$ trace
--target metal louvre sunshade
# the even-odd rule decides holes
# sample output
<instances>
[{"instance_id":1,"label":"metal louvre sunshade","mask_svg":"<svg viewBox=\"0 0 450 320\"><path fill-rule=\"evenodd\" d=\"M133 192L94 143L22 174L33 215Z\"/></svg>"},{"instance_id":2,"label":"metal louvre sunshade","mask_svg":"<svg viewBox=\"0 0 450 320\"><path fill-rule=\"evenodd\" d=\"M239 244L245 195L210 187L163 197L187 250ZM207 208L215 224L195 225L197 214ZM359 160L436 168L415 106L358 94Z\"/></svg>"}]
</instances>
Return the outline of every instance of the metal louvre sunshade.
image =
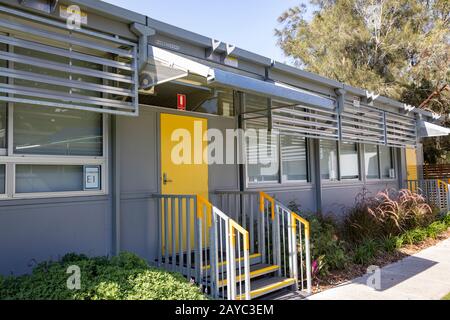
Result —
<instances>
[{"instance_id":1,"label":"metal louvre sunshade","mask_svg":"<svg viewBox=\"0 0 450 320\"><path fill-rule=\"evenodd\" d=\"M337 111L334 109L331 110L299 105L282 108L277 108L272 111L273 128L283 132L286 132L306 137L325 139L338 140L339 138L339 132Z\"/></svg>"},{"instance_id":2,"label":"metal louvre sunshade","mask_svg":"<svg viewBox=\"0 0 450 320\"><path fill-rule=\"evenodd\" d=\"M354 106L352 103L346 102L343 110L340 115L341 135L343 141L354 142L363 142L383 145L386 143L385 134L385 126L384 111L368 106L362 104L359 106Z\"/></svg>"},{"instance_id":3,"label":"metal louvre sunshade","mask_svg":"<svg viewBox=\"0 0 450 320\"><path fill-rule=\"evenodd\" d=\"M417 131L416 122L415 118L399 115L388 112L386 112L386 129L387 145L397 147L415 147L417 144Z\"/></svg>"},{"instance_id":4,"label":"metal louvre sunshade","mask_svg":"<svg viewBox=\"0 0 450 320\"><path fill-rule=\"evenodd\" d=\"M0 101L22 104L77 109L111 114L138 115L138 96L137 49L134 43L89 31L79 30L68 30L65 24L21 12L0 6L0 61L5 61L5 66L0 67L0 76L9 80L0 84Z\"/></svg>"}]
</instances>

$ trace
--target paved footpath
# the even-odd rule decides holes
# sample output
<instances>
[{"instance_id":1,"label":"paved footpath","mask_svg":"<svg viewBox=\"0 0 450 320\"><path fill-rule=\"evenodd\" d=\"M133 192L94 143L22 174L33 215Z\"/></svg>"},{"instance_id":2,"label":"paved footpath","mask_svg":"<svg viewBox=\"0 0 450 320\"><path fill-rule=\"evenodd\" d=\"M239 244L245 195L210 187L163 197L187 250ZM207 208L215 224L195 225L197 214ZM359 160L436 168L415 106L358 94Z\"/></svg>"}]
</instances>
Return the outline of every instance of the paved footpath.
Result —
<instances>
[{"instance_id":1,"label":"paved footpath","mask_svg":"<svg viewBox=\"0 0 450 320\"><path fill-rule=\"evenodd\" d=\"M368 275L361 277L332 289L310 296L307 300L395 300L399 299L404 300L431 299L436 300L440 299L450 292L450 238L409 257L407 257L396 263L386 266L381 269L381 287L379 291L367 286Z\"/></svg>"}]
</instances>

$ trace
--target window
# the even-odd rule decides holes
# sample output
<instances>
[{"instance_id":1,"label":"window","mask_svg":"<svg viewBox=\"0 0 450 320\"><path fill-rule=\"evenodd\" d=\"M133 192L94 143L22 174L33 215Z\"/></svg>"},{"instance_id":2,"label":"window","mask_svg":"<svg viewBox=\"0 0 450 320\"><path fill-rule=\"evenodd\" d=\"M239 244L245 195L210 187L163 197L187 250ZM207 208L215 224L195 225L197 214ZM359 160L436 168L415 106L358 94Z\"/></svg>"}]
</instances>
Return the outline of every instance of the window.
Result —
<instances>
[{"instance_id":1,"label":"window","mask_svg":"<svg viewBox=\"0 0 450 320\"><path fill-rule=\"evenodd\" d=\"M380 153L381 173L381 177L384 179L394 179L395 177L395 171L393 157L393 149L386 146L380 146L379 149Z\"/></svg>"},{"instance_id":2,"label":"window","mask_svg":"<svg viewBox=\"0 0 450 320\"><path fill-rule=\"evenodd\" d=\"M365 153L365 165L366 175L367 179L394 179L396 176L394 159L393 152L393 148L391 148L386 146L364 145Z\"/></svg>"},{"instance_id":3,"label":"window","mask_svg":"<svg viewBox=\"0 0 450 320\"><path fill-rule=\"evenodd\" d=\"M365 154L365 166L366 178L369 179L378 179L380 178L379 171L379 161L378 146L374 145L366 144L364 148Z\"/></svg>"},{"instance_id":4,"label":"window","mask_svg":"<svg viewBox=\"0 0 450 320\"><path fill-rule=\"evenodd\" d=\"M14 127L13 131L14 139L14 154L82 156L102 156L103 150L103 134L102 115L98 113L49 107L40 107L16 104L14 110Z\"/></svg>"},{"instance_id":5,"label":"window","mask_svg":"<svg viewBox=\"0 0 450 320\"><path fill-rule=\"evenodd\" d=\"M324 140L320 140L320 167L321 175L322 179L327 180L333 181L338 180L338 155L337 142L335 141Z\"/></svg>"},{"instance_id":6,"label":"window","mask_svg":"<svg viewBox=\"0 0 450 320\"><path fill-rule=\"evenodd\" d=\"M307 147L306 140L305 138L293 135L281 135L281 148L282 170L283 181L301 181L305 182L308 181Z\"/></svg>"},{"instance_id":7,"label":"window","mask_svg":"<svg viewBox=\"0 0 450 320\"><path fill-rule=\"evenodd\" d=\"M16 165L16 193L35 193L58 192L83 191L83 166L73 166L59 165L55 166L45 165Z\"/></svg>"},{"instance_id":8,"label":"window","mask_svg":"<svg viewBox=\"0 0 450 320\"><path fill-rule=\"evenodd\" d=\"M6 171L5 166L4 164L0 164L0 195L3 194L5 194L5 183L6 185L5 173Z\"/></svg>"},{"instance_id":9,"label":"window","mask_svg":"<svg viewBox=\"0 0 450 320\"><path fill-rule=\"evenodd\" d=\"M248 179L250 183L267 182L279 182L279 168L278 153L279 147L278 136L274 135L268 135L266 139L261 139L261 136L256 136L248 133L247 138L247 167Z\"/></svg>"},{"instance_id":10,"label":"window","mask_svg":"<svg viewBox=\"0 0 450 320\"><path fill-rule=\"evenodd\" d=\"M360 175L359 168L359 160L358 147L357 143L350 143L344 142L340 144L340 150L339 154L340 158L340 167L341 179L345 180L346 179L359 179Z\"/></svg>"}]
</instances>

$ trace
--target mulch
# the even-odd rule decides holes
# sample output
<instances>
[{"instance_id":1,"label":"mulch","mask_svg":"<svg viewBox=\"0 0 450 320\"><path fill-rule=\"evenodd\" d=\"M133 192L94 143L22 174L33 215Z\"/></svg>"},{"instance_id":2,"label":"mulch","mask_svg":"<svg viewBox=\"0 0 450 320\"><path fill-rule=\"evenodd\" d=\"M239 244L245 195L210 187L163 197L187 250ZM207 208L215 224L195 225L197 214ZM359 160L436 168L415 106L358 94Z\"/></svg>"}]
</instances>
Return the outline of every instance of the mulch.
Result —
<instances>
[{"instance_id":1,"label":"mulch","mask_svg":"<svg viewBox=\"0 0 450 320\"><path fill-rule=\"evenodd\" d=\"M350 264L345 270L339 270L330 272L327 276L323 276L313 280L313 293L318 293L335 287L359 277L364 276L367 272L367 268L371 265L375 265L381 267L397 262L407 257L433 246L442 241L450 238L450 229L440 235L435 239L430 238L418 244L412 245L407 245L392 253L386 253L379 256L367 265Z\"/></svg>"}]
</instances>

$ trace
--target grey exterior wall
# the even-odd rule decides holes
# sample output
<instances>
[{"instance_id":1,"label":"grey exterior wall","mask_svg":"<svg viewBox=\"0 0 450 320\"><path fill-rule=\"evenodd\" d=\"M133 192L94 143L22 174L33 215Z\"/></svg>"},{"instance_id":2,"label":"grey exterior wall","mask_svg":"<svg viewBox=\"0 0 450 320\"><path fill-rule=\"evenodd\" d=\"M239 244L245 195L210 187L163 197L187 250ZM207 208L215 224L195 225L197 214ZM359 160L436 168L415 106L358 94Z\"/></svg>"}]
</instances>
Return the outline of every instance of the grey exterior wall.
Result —
<instances>
[{"instance_id":1,"label":"grey exterior wall","mask_svg":"<svg viewBox=\"0 0 450 320\"><path fill-rule=\"evenodd\" d=\"M0 274L7 275L11 274L18 275L30 272L33 266L37 263L48 260L56 260L70 252L82 253L92 256L103 256L111 254L111 205L108 197L101 196L88 198L52 199L5 201L0 201Z\"/></svg>"}]
</instances>

